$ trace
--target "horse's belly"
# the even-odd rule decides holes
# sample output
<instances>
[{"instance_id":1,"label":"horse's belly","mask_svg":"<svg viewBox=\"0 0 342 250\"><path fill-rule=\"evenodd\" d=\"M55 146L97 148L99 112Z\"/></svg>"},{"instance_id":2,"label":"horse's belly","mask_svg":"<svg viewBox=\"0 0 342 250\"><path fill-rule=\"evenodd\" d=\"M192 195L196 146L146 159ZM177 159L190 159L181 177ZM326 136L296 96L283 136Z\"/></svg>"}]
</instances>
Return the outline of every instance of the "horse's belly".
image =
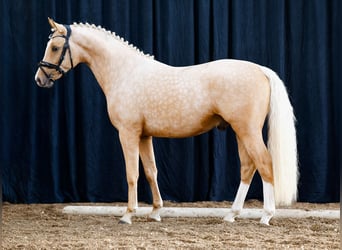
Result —
<instances>
[{"instance_id":1,"label":"horse's belly","mask_svg":"<svg viewBox=\"0 0 342 250\"><path fill-rule=\"evenodd\" d=\"M181 117L172 119L161 119L161 118L153 120L145 120L143 131L143 134L147 136L161 137L172 138L180 138L193 136L201 134L208 131L222 122L222 118L218 116L214 115L208 116L204 116L200 118L196 118L189 115L188 117L184 117L181 120Z\"/></svg>"}]
</instances>

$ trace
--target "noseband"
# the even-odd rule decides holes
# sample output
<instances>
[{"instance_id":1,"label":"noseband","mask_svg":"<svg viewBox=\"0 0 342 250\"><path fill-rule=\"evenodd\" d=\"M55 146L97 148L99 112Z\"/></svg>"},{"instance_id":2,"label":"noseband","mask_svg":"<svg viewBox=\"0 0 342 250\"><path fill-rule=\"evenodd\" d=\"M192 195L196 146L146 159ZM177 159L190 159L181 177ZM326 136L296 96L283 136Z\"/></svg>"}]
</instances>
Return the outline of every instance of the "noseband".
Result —
<instances>
[{"instance_id":1,"label":"noseband","mask_svg":"<svg viewBox=\"0 0 342 250\"><path fill-rule=\"evenodd\" d=\"M52 33L49 37L50 40L57 37L61 37L65 39L62 52L58 62L58 64L54 64L44 61L43 60L38 63L38 67L42 70L45 75L50 81L54 81L55 80L51 79L51 74L47 74L47 72L43 69L46 68L53 69L55 70L63 76L68 72L66 71L65 71L60 67L65 57L66 52L68 49L69 53L69 56L71 67L69 70L73 68L73 64L70 47L69 44L69 39L71 35L71 29L69 25L64 25L65 29L66 27L67 32L66 36L64 35L59 35L53 36L53 34Z\"/></svg>"}]
</instances>

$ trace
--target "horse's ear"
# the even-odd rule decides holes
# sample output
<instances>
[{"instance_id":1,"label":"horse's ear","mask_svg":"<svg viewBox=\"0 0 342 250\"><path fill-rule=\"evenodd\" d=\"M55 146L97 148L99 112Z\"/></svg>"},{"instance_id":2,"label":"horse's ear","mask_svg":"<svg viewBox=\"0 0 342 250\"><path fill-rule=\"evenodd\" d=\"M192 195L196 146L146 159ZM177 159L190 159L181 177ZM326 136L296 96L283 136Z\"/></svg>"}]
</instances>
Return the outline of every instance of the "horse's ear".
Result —
<instances>
[{"instance_id":1,"label":"horse's ear","mask_svg":"<svg viewBox=\"0 0 342 250\"><path fill-rule=\"evenodd\" d=\"M52 32L57 31L61 33L65 30L64 29L63 25L56 23L52 18L48 17L48 21L51 27L51 30L54 31Z\"/></svg>"}]
</instances>

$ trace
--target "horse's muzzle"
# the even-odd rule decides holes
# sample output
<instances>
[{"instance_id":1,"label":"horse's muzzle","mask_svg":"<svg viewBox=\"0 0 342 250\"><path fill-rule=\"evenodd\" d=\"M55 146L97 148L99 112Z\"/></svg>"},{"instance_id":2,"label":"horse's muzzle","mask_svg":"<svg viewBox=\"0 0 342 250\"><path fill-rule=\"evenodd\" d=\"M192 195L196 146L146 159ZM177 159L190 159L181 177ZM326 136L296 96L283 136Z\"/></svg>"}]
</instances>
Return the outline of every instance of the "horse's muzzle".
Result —
<instances>
[{"instance_id":1,"label":"horse's muzzle","mask_svg":"<svg viewBox=\"0 0 342 250\"><path fill-rule=\"evenodd\" d=\"M42 79L40 77L36 76L35 79L36 82L39 87L50 88L54 85L54 81L48 78Z\"/></svg>"}]
</instances>

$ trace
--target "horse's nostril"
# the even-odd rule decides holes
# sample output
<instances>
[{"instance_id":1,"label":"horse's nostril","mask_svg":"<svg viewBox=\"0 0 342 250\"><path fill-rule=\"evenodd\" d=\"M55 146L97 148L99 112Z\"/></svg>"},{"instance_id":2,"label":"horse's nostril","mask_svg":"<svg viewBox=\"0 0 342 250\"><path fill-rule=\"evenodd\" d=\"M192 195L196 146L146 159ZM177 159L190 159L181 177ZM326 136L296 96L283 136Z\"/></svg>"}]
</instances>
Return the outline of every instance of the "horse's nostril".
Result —
<instances>
[{"instance_id":1,"label":"horse's nostril","mask_svg":"<svg viewBox=\"0 0 342 250\"><path fill-rule=\"evenodd\" d=\"M40 78L39 77L35 77L37 78L35 79L38 85L41 86L42 86L42 83Z\"/></svg>"}]
</instances>

